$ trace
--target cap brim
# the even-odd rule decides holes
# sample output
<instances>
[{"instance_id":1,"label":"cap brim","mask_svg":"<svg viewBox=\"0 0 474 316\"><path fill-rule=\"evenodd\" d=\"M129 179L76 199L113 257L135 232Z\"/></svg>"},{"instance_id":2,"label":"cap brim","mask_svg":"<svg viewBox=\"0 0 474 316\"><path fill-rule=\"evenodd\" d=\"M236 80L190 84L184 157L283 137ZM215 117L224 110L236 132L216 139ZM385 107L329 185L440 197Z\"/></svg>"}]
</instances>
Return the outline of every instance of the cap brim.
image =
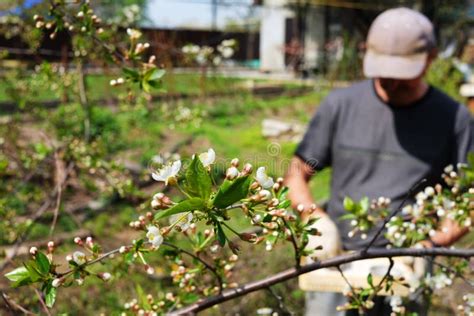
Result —
<instances>
[{"instance_id":1,"label":"cap brim","mask_svg":"<svg viewBox=\"0 0 474 316\"><path fill-rule=\"evenodd\" d=\"M428 53L425 52L409 56L399 56L379 54L371 50L368 50L365 55L363 65L364 75L369 78L382 78L405 79L413 79L419 76L424 69L427 61Z\"/></svg>"}]
</instances>

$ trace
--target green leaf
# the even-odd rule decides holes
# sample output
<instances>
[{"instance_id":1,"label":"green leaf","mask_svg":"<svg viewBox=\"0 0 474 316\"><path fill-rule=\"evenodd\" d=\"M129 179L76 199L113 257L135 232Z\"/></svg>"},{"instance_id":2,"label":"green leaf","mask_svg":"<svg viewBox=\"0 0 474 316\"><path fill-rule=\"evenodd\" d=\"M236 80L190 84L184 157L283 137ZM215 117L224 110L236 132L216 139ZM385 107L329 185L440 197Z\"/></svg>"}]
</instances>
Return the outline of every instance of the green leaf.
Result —
<instances>
[{"instance_id":1,"label":"green leaf","mask_svg":"<svg viewBox=\"0 0 474 316\"><path fill-rule=\"evenodd\" d=\"M42 275L46 275L49 273L50 269L50 264L49 260L46 255L40 252L38 252L35 259L39 271Z\"/></svg>"},{"instance_id":2,"label":"green leaf","mask_svg":"<svg viewBox=\"0 0 474 316\"><path fill-rule=\"evenodd\" d=\"M30 277L29 271L25 268L27 267L20 267L6 274L5 275L6 278L13 282L17 282L25 279Z\"/></svg>"},{"instance_id":3,"label":"green leaf","mask_svg":"<svg viewBox=\"0 0 474 316\"><path fill-rule=\"evenodd\" d=\"M142 288L138 283L136 286L136 290L139 301L141 306L146 310L151 310L151 306Z\"/></svg>"},{"instance_id":4,"label":"green leaf","mask_svg":"<svg viewBox=\"0 0 474 316\"><path fill-rule=\"evenodd\" d=\"M216 233L217 239L219 243L222 247L225 245L226 241L226 237L221 225L219 224L221 223L216 222L215 229L216 227Z\"/></svg>"},{"instance_id":5,"label":"green leaf","mask_svg":"<svg viewBox=\"0 0 474 316\"><path fill-rule=\"evenodd\" d=\"M219 208L224 208L231 205L236 202L244 198L248 195L249 189L251 183L251 179L248 175L243 177L240 177L232 181L225 180L220 187L213 201L213 205Z\"/></svg>"},{"instance_id":6,"label":"green leaf","mask_svg":"<svg viewBox=\"0 0 474 316\"><path fill-rule=\"evenodd\" d=\"M24 263L25 268L29 271L29 274L32 282L35 282L41 279L42 277L42 275L37 265L36 261L30 260Z\"/></svg>"},{"instance_id":7,"label":"green leaf","mask_svg":"<svg viewBox=\"0 0 474 316\"><path fill-rule=\"evenodd\" d=\"M344 205L345 210L349 211L353 211L355 205L353 200L349 197L345 197L343 203L343 207Z\"/></svg>"},{"instance_id":8,"label":"green leaf","mask_svg":"<svg viewBox=\"0 0 474 316\"><path fill-rule=\"evenodd\" d=\"M209 198L211 191L212 186L212 182L209 174L207 170L203 165L197 154L195 156L188 168L187 168L185 176L186 180L186 191L191 195L195 197L200 197L205 200Z\"/></svg>"},{"instance_id":9,"label":"green leaf","mask_svg":"<svg viewBox=\"0 0 474 316\"><path fill-rule=\"evenodd\" d=\"M191 198L181 202L166 210L164 210L156 214L155 215L155 220L158 220L175 214L197 210L201 210L205 208L206 205L204 200L203 200L199 198Z\"/></svg>"},{"instance_id":10,"label":"green leaf","mask_svg":"<svg viewBox=\"0 0 474 316\"><path fill-rule=\"evenodd\" d=\"M278 194L278 197L280 201L284 200L284 198L285 200L289 191L289 188L287 187L282 187L284 188L280 190Z\"/></svg>"},{"instance_id":11,"label":"green leaf","mask_svg":"<svg viewBox=\"0 0 474 316\"><path fill-rule=\"evenodd\" d=\"M162 69L155 68L151 68L146 72L144 76L147 81L157 81L159 80L165 75L166 71Z\"/></svg>"},{"instance_id":12,"label":"green leaf","mask_svg":"<svg viewBox=\"0 0 474 316\"><path fill-rule=\"evenodd\" d=\"M357 217L356 215L352 214L348 213L350 214L346 214L338 218L341 220L343 220L356 219Z\"/></svg>"},{"instance_id":13,"label":"green leaf","mask_svg":"<svg viewBox=\"0 0 474 316\"><path fill-rule=\"evenodd\" d=\"M278 206L278 208L282 208L287 209L289 206L290 208L291 202L290 200L285 200L281 202L280 203Z\"/></svg>"},{"instance_id":14,"label":"green leaf","mask_svg":"<svg viewBox=\"0 0 474 316\"><path fill-rule=\"evenodd\" d=\"M185 293L182 298L183 303L187 305L191 304L195 302L200 298L199 295L198 295L194 293Z\"/></svg>"},{"instance_id":15,"label":"green leaf","mask_svg":"<svg viewBox=\"0 0 474 316\"><path fill-rule=\"evenodd\" d=\"M361 199L360 202L359 202L362 213L362 214L366 214L368 212L369 208L369 203L370 205L369 198L367 197L365 197Z\"/></svg>"},{"instance_id":16,"label":"green leaf","mask_svg":"<svg viewBox=\"0 0 474 316\"><path fill-rule=\"evenodd\" d=\"M57 290L55 287L54 288L50 282L46 288L45 295L45 301L46 305L48 308L52 308L53 307L56 300Z\"/></svg>"},{"instance_id":17,"label":"green leaf","mask_svg":"<svg viewBox=\"0 0 474 316\"><path fill-rule=\"evenodd\" d=\"M372 274L369 273L367 277L367 281L370 286L373 287L373 278Z\"/></svg>"},{"instance_id":18,"label":"green leaf","mask_svg":"<svg viewBox=\"0 0 474 316\"><path fill-rule=\"evenodd\" d=\"M139 75L138 71L135 70L130 68L124 67L122 70L126 77L132 79L132 81L138 81Z\"/></svg>"}]
</instances>

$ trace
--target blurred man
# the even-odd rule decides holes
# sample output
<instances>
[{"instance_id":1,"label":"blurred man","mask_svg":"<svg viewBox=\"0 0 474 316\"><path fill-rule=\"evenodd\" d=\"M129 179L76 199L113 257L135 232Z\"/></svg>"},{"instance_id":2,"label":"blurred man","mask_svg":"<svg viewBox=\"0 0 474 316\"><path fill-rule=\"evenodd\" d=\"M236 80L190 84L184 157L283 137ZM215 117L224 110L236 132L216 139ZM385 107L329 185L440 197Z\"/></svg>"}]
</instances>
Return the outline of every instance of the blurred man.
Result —
<instances>
[{"instance_id":1,"label":"blurred man","mask_svg":"<svg viewBox=\"0 0 474 316\"><path fill-rule=\"evenodd\" d=\"M432 23L423 15L406 7L386 11L379 15L371 26L367 40L367 50L364 60L364 74L372 79L357 83L350 87L332 92L320 106L312 120L304 137L296 151L285 181L290 188L290 197L295 207L301 203L307 211L313 202L308 182L314 173L326 167L332 167L331 196L326 210L318 209L313 215L321 217L329 223L333 221L339 230L344 250L361 250L367 245L380 226L368 233L366 240L357 236L349 239L350 223L339 218L346 213L342 202L346 195L357 201L366 195L372 199L382 196L390 198L393 205L398 205L412 187L422 179L427 179L426 185L433 185L441 181L440 176L447 165L465 162L468 152L473 150L470 114L465 107L425 82L423 78L431 62L436 56L436 44ZM449 221L442 225L448 228L436 234L432 239L425 242L425 246L449 246L466 232ZM307 301L307 315L326 315L321 312L327 302L341 302L321 293L308 293L313 298ZM376 304L372 315L390 315L388 304ZM373 247L384 247L389 243L381 236ZM333 308L329 315L337 315ZM318 295L325 298L318 301Z\"/></svg>"}]
</instances>

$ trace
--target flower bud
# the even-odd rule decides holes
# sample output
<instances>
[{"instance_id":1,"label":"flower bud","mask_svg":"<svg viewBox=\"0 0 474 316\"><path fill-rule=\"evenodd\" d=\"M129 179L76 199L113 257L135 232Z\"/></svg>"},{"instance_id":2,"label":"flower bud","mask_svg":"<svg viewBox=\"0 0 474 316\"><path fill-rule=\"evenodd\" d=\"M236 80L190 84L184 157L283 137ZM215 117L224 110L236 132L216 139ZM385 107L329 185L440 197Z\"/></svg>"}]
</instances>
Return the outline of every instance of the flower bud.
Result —
<instances>
[{"instance_id":1,"label":"flower bud","mask_svg":"<svg viewBox=\"0 0 474 316\"><path fill-rule=\"evenodd\" d=\"M44 22L40 21L37 21L35 25L37 29L38 28L42 28L44 26Z\"/></svg>"},{"instance_id":2,"label":"flower bud","mask_svg":"<svg viewBox=\"0 0 474 316\"><path fill-rule=\"evenodd\" d=\"M237 158L235 158L231 160L231 164L232 166L237 168L239 165L239 159Z\"/></svg>"},{"instance_id":3,"label":"flower bud","mask_svg":"<svg viewBox=\"0 0 474 316\"><path fill-rule=\"evenodd\" d=\"M116 82L118 83L116 84L123 84L125 82L124 78L120 77L121 78L118 78Z\"/></svg>"},{"instance_id":4,"label":"flower bud","mask_svg":"<svg viewBox=\"0 0 474 316\"><path fill-rule=\"evenodd\" d=\"M153 64L155 62L156 58L156 56L155 55L151 55L149 58L148 62L149 64Z\"/></svg>"},{"instance_id":5,"label":"flower bud","mask_svg":"<svg viewBox=\"0 0 474 316\"><path fill-rule=\"evenodd\" d=\"M36 255L38 251L37 247L31 247L29 251L32 256L35 256Z\"/></svg>"},{"instance_id":6,"label":"flower bud","mask_svg":"<svg viewBox=\"0 0 474 316\"><path fill-rule=\"evenodd\" d=\"M305 210L305 208L303 204L298 204L296 208L297 211L301 213Z\"/></svg>"},{"instance_id":7,"label":"flower bud","mask_svg":"<svg viewBox=\"0 0 474 316\"><path fill-rule=\"evenodd\" d=\"M48 249L48 252L53 252L54 250L55 245L54 241L49 241L47 245Z\"/></svg>"},{"instance_id":8,"label":"flower bud","mask_svg":"<svg viewBox=\"0 0 474 316\"><path fill-rule=\"evenodd\" d=\"M110 273L106 272L102 273L100 273L98 274L99 278L100 278L104 281L109 281L111 278L112 277Z\"/></svg>"},{"instance_id":9,"label":"flower bud","mask_svg":"<svg viewBox=\"0 0 474 316\"><path fill-rule=\"evenodd\" d=\"M75 237L74 239L74 243L78 245L83 245L83 242L81 238L79 237Z\"/></svg>"},{"instance_id":10,"label":"flower bud","mask_svg":"<svg viewBox=\"0 0 474 316\"><path fill-rule=\"evenodd\" d=\"M230 262L236 262L238 260L238 256L235 254L234 254L230 256L229 259Z\"/></svg>"},{"instance_id":11,"label":"flower bud","mask_svg":"<svg viewBox=\"0 0 474 316\"><path fill-rule=\"evenodd\" d=\"M91 236L89 236L86 238L86 242L87 246L89 246L91 249L93 246L93 240Z\"/></svg>"},{"instance_id":12,"label":"flower bud","mask_svg":"<svg viewBox=\"0 0 474 316\"><path fill-rule=\"evenodd\" d=\"M234 178L238 177L239 173L238 169L234 166L231 166L233 167L228 168L226 172L226 179L231 180L236 179Z\"/></svg>"},{"instance_id":13,"label":"flower bud","mask_svg":"<svg viewBox=\"0 0 474 316\"><path fill-rule=\"evenodd\" d=\"M262 190L258 192L258 196L262 199L260 200L266 200L270 199L272 195L270 191L266 190Z\"/></svg>"},{"instance_id":14,"label":"flower bud","mask_svg":"<svg viewBox=\"0 0 474 316\"><path fill-rule=\"evenodd\" d=\"M122 245L119 249L119 253L123 254L123 253L127 252L127 247L123 246Z\"/></svg>"},{"instance_id":15,"label":"flower bud","mask_svg":"<svg viewBox=\"0 0 474 316\"><path fill-rule=\"evenodd\" d=\"M246 163L243 168L242 173L244 175L248 175L252 172L253 168L252 164Z\"/></svg>"},{"instance_id":16,"label":"flower bud","mask_svg":"<svg viewBox=\"0 0 474 316\"><path fill-rule=\"evenodd\" d=\"M113 79L111 80L110 81L110 85L112 86L116 86L117 84L117 80Z\"/></svg>"},{"instance_id":17,"label":"flower bud","mask_svg":"<svg viewBox=\"0 0 474 316\"><path fill-rule=\"evenodd\" d=\"M424 191L427 196L434 196L435 194L435 189L433 187L429 186L427 187L426 187Z\"/></svg>"},{"instance_id":18,"label":"flower bud","mask_svg":"<svg viewBox=\"0 0 474 316\"><path fill-rule=\"evenodd\" d=\"M277 198L273 198L269 201L268 206L271 207L277 207L279 204L280 203L278 199Z\"/></svg>"},{"instance_id":19,"label":"flower bud","mask_svg":"<svg viewBox=\"0 0 474 316\"><path fill-rule=\"evenodd\" d=\"M241 233L239 236L241 240L249 242L254 242L256 240L257 236L255 233Z\"/></svg>"},{"instance_id":20,"label":"flower bud","mask_svg":"<svg viewBox=\"0 0 474 316\"><path fill-rule=\"evenodd\" d=\"M82 11L80 11L77 13L77 17L81 19L84 17L84 12Z\"/></svg>"},{"instance_id":21,"label":"flower bud","mask_svg":"<svg viewBox=\"0 0 474 316\"><path fill-rule=\"evenodd\" d=\"M280 183L274 183L273 187L272 187L275 192L279 191L281 187Z\"/></svg>"},{"instance_id":22,"label":"flower bud","mask_svg":"<svg viewBox=\"0 0 474 316\"><path fill-rule=\"evenodd\" d=\"M64 280L61 278L57 278L52 281L52 286L56 288L60 286L64 283Z\"/></svg>"},{"instance_id":23,"label":"flower bud","mask_svg":"<svg viewBox=\"0 0 474 316\"><path fill-rule=\"evenodd\" d=\"M151 275L154 274L154 267L153 269L150 265L146 264L145 266L145 270L147 274Z\"/></svg>"}]
</instances>

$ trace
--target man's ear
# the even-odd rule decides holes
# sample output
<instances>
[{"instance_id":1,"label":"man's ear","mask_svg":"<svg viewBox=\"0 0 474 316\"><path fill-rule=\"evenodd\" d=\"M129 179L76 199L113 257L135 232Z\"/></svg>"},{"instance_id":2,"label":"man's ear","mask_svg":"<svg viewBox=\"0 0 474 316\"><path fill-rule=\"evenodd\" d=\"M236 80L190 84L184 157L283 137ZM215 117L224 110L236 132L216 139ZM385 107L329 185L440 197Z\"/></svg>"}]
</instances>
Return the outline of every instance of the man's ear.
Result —
<instances>
[{"instance_id":1,"label":"man's ear","mask_svg":"<svg viewBox=\"0 0 474 316\"><path fill-rule=\"evenodd\" d=\"M435 60L438 56L438 49L436 48L434 48L429 52L428 57L428 63L430 63Z\"/></svg>"}]
</instances>

